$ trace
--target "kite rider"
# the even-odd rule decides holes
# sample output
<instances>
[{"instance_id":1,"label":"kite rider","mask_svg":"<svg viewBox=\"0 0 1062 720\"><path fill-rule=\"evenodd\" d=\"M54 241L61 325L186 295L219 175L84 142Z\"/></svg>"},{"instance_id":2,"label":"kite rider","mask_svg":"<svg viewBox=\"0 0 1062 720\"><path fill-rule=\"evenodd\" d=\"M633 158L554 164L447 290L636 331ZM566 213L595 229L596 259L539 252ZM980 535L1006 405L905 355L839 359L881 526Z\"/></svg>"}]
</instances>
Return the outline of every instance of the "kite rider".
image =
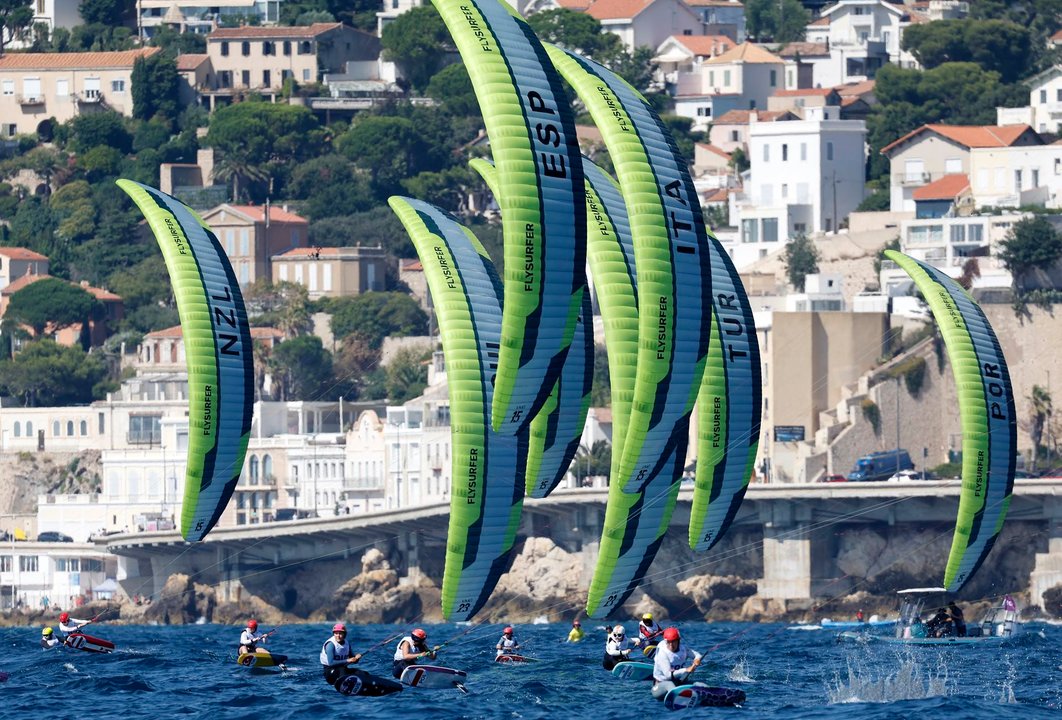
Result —
<instances>
[{"instance_id":1,"label":"kite rider","mask_svg":"<svg viewBox=\"0 0 1062 720\"><path fill-rule=\"evenodd\" d=\"M427 634L423 629L417 628L399 642L394 655L392 675L399 680L406 667L416 664L418 659L424 657L435 660L437 648L431 649L426 644Z\"/></svg>"}]
</instances>

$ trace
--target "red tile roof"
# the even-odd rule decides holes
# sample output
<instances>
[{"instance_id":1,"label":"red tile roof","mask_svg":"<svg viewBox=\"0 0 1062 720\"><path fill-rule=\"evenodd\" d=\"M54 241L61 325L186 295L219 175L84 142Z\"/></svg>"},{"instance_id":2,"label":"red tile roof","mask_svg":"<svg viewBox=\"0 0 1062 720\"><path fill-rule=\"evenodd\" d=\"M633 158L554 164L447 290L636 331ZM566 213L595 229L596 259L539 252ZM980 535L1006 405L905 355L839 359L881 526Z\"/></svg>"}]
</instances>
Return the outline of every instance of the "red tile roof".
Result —
<instances>
[{"instance_id":1,"label":"red tile roof","mask_svg":"<svg viewBox=\"0 0 1062 720\"><path fill-rule=\"evenodd\" d=\"M1058 30L1049 39L1051 42L1056 43L1062 42L1062 30Z\"/></svg>"},{"instance_id":2,"label":"red tile roof","mask_svg":"<svg viewBox=\"0 0 1062 720\"><path fill-rule=\"evenodd\" d=\"M951 200L970 187L968 176L963 174L946 175L935 181L915 190L912 195L914 200Z\"/></svg>"},{"instance_id":3,"label":"red tile roof","mask_svg":"<svg viewBox=\"0 0 1062 720\"><path fill-rule=\"evenodd\" d=\"M47 70L94 69L132 68L136 60L143 57L149 57L161 51L157 46L132 50L109 52L47 53L25 53L7 52L0 60L0 70Z\"/></svg>"},{"instance_id":4,"label":"red tile roof","mask_svg":"<svg viewBox=\"0 0 1062 720\"><path fill-rule=\"evenodd\" d=\"M797 119L793 113L787 110L777 111L769 111L761 110L759 111L734 109L727 112L715 120L715 124L749 124L751 113L757 113L757 121L762 122L770 122L791 119Z\"/></svg>"},{"instance_id":5,"label":"red tile roof","mask_svg":"<svg viewBox=\"0 0 1062 720\"><path fill-rule=\"evenodd\" d=\"M783 64L784 60L780 57L761 47L750 42L745 42L724 53L708 60L705 64L720 64L736 62L767 64Z\"/></svg>"},{"instance_id":6,"label":"red tile roof","mask_svg":"<svg viewBox=\"0 0 1062 720\"><path fill-rule=\"evenodd\" d=\"M423 271L423 265L419 259L400 259L401 267L399 268L403 271L411 272L416 271Z\"/></svg>"},{"instance_id":7,"label":"red tile roof","mask_svg":"<svg viewBox=\"0 0 1062 720\"><path fill-rule=\"evenodd\" d=\"M18 247L0 247L0 255L13 260L26 260L47 261L49 258L26 248Z\"/></svg>"},{"instance_id":8,"label":"red tile roof","mask_svg":"<svg viewBox=\"0 0 1062 720\"><path fill-rule=\"evenodd\" d=\"M696 143L696 147L697 147L720 156L729 160L731 155L717 146L709 143Z\"/></svg>"},{"instance_id":9,"label":"red tile roof","mask_svg":"<svg viewBox=\"0 0 1062 720\"><path fill-rule=\"evenodd\" d=\"M728 7L739 8L743 7L743 3L733 0L686 0L686 4L695 7Z\"/></svg>"},{"instance_id":10,"label":"red tile roof","mask_svg":"<svg viewBox=\"0 0 1062 720\"><path fill-rule=\"evenodd\" d=\"M719 203L726 202L729 196L729 192L728 188L719 188L707 193L704 197L703 202L708 203Z\"/></svg>"},{"instance_id":11,"label":"red tile roof","mask_svg":"<svg viewBox=\"0 0 1062 720\"><path fill-rule=\"evenodd\" d=\"M144 340L151 339L179 338L183 335L181 326L178 325L163 329L154 331L145 335Z\"/></svg>"},{"instance_id":12,"label":"red tile roof","mask_svg":"<svg viewBox=\"0 0 1062 720\"><path fill-rule=\"evenodd\" d=\"M250 327L250 334L253 339L261 339L270 338L275 339L284 337L284 333L280 329L269 327Z\"/></svg>"},{"instance_id":13,"label":"red tile roof","mask_svg":"<svg viewBox=\"0 0 1062 720\"><path fill-rule=\"evenodd\" d=\"M308 224L307 220L296 214L286 211L279 207L271 205L269 210L270 222L278 222L302 224ZM229 205L228 207L235 211L250 217L254 222L265 222L265 205Z\"/></svg>"},{"instance_id":14,"label":"red tile roof","mask_svg":"<svg viewBox=\"0 0 1062 720\"><path fill-rule=\"evenodd\" d=\"M825 97L834 92L833 88L801 88L803 89L785 90L779 90L774 93L774 97L797 97L820 96Z\"/></svg>"},{"instance_id":15,"label":"red tile roof","mask_svg":"<svg viewBox=\"0 0 1062 720\"><path fill-rule=\"evenodd\" d=\"M185 54L176 57L176 65L178 72L195 70L210 57L206 54Z\"/></svg>"},{"instance_id":16,"label":"red tile roof","mask_svg":"<svg viewBox=\"0 0 1062 720\"><path fill-rule=\"evenodd\" d=\"M592 0L555 0L560 7L566 9L574 11L586 11L594 1Z\"/></svg>"},{"instance_id":17,"label":"red tile roof","mask_svg":"<svg viewBox=\"0 0 1062 720\"><path fill-rule=\"evenodd\" d=\"M828 26L830 22L828 17L821 17L814 20L807 25L812 26L817 26L815 27L824 26Z\"/></svg>"},{"instance_id":18,"label":"red tile roof","mask_svg":"<svg viewBox=\"0 0 1062 720\"><path fill-rule=\"evenodd\" d=\"M595 0L586 13L598 20L617 20L634 18L649 6L655 0Z\"/></svg>"},{"instance_id":19,"label":"red tile roof","mask_svg":"<svg viewBox=\"0 0 1062 720\"><path fill-rule=\"evenodd\" d=\"M31 284L44 279L50 279L54 277L48 274L28 274L19 277L0 290L0 294L6 295L10 295L15 293ZM88 292L101 301L122 301L121 297L106 290L88 285L84 280L82 283L69 283L72 285L80 288Z\"/></svg>"},{"instance_id":20,"label":"red tile roof","mask_svg":"<svg viewBox=\"0 0 1062 720\"><path fill-rule=\"evenodd\" d=\"M1008 147L1014 145L1022 136L1031 131L1030 126L1024 124L1001 126L958 126L939 124L927 124L918 128L890 144L882 148L881 153L885 154L901 144L925 132L933 132L968 148Z\"/></svg>"},{"instance_id":21,"label":"red tile roof","mask_svg":"<svg viewBox=\"0 0 1062 720\"><path fill-rule=\"evenodd\" d=\"M711 56L723 53L735 47L735 43L729 37L720 35L684 36L676 35L671 37L685 47L696 56Z\"/></svg>"},{"instance_id":22,"label":"red tile roof","mask_svg":"<svg viewBox=\"0 0 1062 720\"><path fill-rule=\"evenodd\" d=\"M207 35L208 40L254 39L273 38L312 38L329 31L337 29L342 27L342 23L314 23L308 26L247 26L223 28L218 28Z\"/></svg>"},{"instance_id":23,"label":"red tile roof","mask_svg":"<svg viewBox=\"0 0 1062 720\"><path fill-rule=\"evenodd\" d=\"M872 79L864 81L835 86L835 90L843 97L852 96L859 96L874 92L876 81Z\"/></svg>"}]
</instances>

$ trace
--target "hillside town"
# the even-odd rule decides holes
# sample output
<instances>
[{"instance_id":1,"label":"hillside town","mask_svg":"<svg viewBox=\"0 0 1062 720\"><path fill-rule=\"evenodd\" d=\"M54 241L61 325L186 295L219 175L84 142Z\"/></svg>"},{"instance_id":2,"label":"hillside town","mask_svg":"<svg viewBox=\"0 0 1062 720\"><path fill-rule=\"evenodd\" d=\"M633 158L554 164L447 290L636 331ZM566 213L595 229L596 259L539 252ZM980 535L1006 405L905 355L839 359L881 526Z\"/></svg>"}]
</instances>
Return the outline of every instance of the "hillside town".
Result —
<instances>
[{"instance_id":1,"label":"hillside town","mask_svg":"<svg viewBox=\"0 0 1062 720\"><path fill-rule=\"evenodd\" d=\"M471 82L431 5L412 0L346 6L330 3L158 0L131 3L40 0L0 16L0 583L0 607L71 607L117 594L123 579L116 560L93 541L110 535L172 530L180 513L188 438L186 347L170 289L150 231L113 184L128 176L182 199L214 230L248 299L256 366L254 414L243 473L219 528L362 514L449 502L452 477L447 372L423 268L385 202L395 192L425 196L469 223L500 264L499 206L466 163L490 153ZM904 449L922 476L956 476L962 441L954 388L925 304L884 249L899 249L957 279L985 307L1007 356L1023 359L1014 373L1022 473L1052 472L1058 460L1050 371L1062 337L1052 306L1058 302L1062 251L1062 16L1025 24L977 13L976 4L955 0L796 2L717 0L512 0L537 33L606 62L649 97L687 155L706 221L733 261L753 304L762 361L762 426L752 483L807 484L845 478L863 455ZM564 488L607 487L612 419L604 359L596 363L593 403ZM587 121L577 129L586 156L607 157L599 131ZM946 53L941 45L973 47L990 33L997 40L986 52ZM690 442L685 465L691 483L698 443ZM604 326L598 314L593 335L604 358Z\"/></svg>"}]
</instances>

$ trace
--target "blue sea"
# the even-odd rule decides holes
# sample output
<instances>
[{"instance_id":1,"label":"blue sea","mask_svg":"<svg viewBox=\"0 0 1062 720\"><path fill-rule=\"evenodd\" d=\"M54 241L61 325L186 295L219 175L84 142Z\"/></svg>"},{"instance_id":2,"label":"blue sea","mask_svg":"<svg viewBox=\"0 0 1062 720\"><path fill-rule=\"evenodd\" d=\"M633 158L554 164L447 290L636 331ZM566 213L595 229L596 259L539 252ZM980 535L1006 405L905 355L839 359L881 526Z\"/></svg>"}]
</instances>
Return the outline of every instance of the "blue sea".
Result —
<instances>
[{"instance_id":1,"label":"blue sea","mask_svg":"<svg viewBox=\"0 0 1062 720\"><path fill-rule=\"evenodd\" d=\"M522 651L538 661L514 666L492 662L501 625L426 625L430 644L447 643L434 663L468 671L467 691L410 689L384 698L345 697L323 681L318 661L320 646L330 635L330 623L282 626L265 647L289 655L288 669L249 669L236 665L234 650L241 628L215 625L175 626L94 626L90 633L116 643L116 653L102 656L69 649L43 651L38 646L39 628L0 628L0 671L9 676L0 685L0 718L199 718L217 720L232 718L421 718L640 718L672 714L650 696L650 684L620 681L601 668L604 633L586 622L587 638L577 645L564 642L568 625L517 625ZM700 708L683 711L716 717L767 718L945 718L949 720L1046 717L1062 710L1062 627L1028 623L1025 634L1007 646L930 648L838 643L836 630L793 630L781 624L681 623L684 642L707 655L698 679L709 684L743 688L748 699L742 708ZM388 677L395 642L380 643L404 628L350 625L350 639L356 650L370 649L359 667Z\"/></svg>"}]
</instances>

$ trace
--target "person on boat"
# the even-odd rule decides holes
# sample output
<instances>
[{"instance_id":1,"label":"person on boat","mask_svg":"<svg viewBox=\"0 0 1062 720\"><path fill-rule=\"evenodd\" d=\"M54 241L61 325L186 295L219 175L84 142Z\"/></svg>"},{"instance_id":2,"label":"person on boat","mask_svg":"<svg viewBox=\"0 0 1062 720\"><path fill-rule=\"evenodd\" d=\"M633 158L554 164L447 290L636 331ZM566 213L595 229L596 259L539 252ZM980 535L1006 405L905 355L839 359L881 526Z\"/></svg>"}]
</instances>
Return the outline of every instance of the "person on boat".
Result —
<instances>
[{"instance_id":1,"label":"person on boat","mask_svg":"<svg viewBox=\"0 0 1062 720\"><path fill-rule=\"evenodd\" d=\"M967 630L963 612L957 605L954 600L948 602L948 609L950 614L950 618L954 628L954 634L958 637L967 637Z\"/></svg>"},{"instance_id":2,"label":"person on boat","mask_svg":"<svg viewBox=\"0 0 1062 720\"><path fill-rule=\"evenodd\" d=\"M627 638L623 626L616 625L611 631L606 642L605 654L603 660L603 668L610 671L621 662L629 661L632 648L639 646L640 640L633 638Z\"/></svg>"},{"instance_id":3,"label":"person on boat","mask_svg":"<svg viewBox=\"0 0 1062 720\"><path fill-rule=\"evenodd\" d=\"M937 638L948 636L952 634L951 619L946 609L943 607L937 609L936 613L925 625L925 629L928 637Z\"/></svg>"},{"instance_id":4,"label":"person on boat","mask_svg":"<svg viewBox=\"0 0 1062 720\"><path fill-rule=\"evenodd\" d=\"M239 644L238 655L255 652L259 643L265 643L269 633L262 634L258 634L258 622L254 619L250 619L247 624L240 637Z\"/></svg>"},{"instance_id":5,"label":"person on boat","mask_svg":"<svg viewBox=\"0 0 1062 720\"><path fill-rule=\"evenodd\" d=\"M85 620L70 617L69 613L64 611L59 616L59 629L61 638L64 642L70 634L79 632L82 627L90 623L94 620Z\"/></svg>"},{"instance_id":6,"label":"person on boat","mask_svg":"<svg viewBox=\"0 0 1062 720\"><path fill-rule=\"evenodd\" d=\"M862 608L858 609L855 617L856 621L860 623L864 622L864 614Z\"/></svg>"},{"instance_id":7,"label":"person on boat","mask_svg":"<svg viewBox=\"0 0 1062 720\"><path fill-rule=\"evenodd\" d=\"M647 612L643 614L641 621L639 623L639 634L644 643L655 641L658 636L663 632L662 628L654 621L652 614Z\"/></svg>"},{"instance_id":8,"label":"person on boat","mask_svg":"<svg viewBox=\"0 0 1062 720\"><path fill-rule=\"evenodd\" d=\"M40 642L41 647L45 649L50 649L55 647L61 643L51 627L45 627L42 631Z\"/></svg>"},{"instance_id":9,"label":"person on boat","mask_svg":"<svg viewBox=\"0 0 1062 720\"><path fill-rule=\"evenodd\" d=\"M503 631L503 634L496 645L496 656L514 654L520 647L520 643L514 638L514 629L510 626L506 626Z\"/></svg>"},{"instance_id":10,"label":"person on boat","mask_svg":"<svg viewBox=\"0 0 1062 720\"><path fill-rule=\"evenodd\" d=\"M568 643L581 642L585 634L581 626L581 622L577 619L572 621L572 628L569 633L567 640Z\"/></svg>"},{"instance_id":11,"label":"person on boat","mask_svg":"<svg viewBox=\"0 0 1062 720\"><path fill-rule=\"evenodd\" d=\"M663 631L663 642L658 646L654 661L652 696L658 700L663 700L667 693L679 684L685 683L690 674L700 665L702 657L699 653L682 647L680 634L678 628L670 627Z\"/></svg>"},{"instance_id":12,"label":"person on boat","mask_svg":"<svg viewBox=\"0 0 1062 720\"><path fill-rule=\"evenodd\" d=\"M346 639L347 635L347 630L344 623L337 623L332 628L333 634L324 642L320 655L324 678L330 685L334 685L339 680L346 675L353 674L353 670L347 666L359 663L362 653L354 653Z\"/></svg>"},{"instance_id":13,"label":"person on boat","mask_svg":"<svg viewBox=\"0 0 1062 720\"><path fill-rule=\"evenodd\" d=\"M394 655L392 673L394 677L400 679L402 674L406 667L416 664L418 659L425 657L434 660L436 656L437 648L433 649L427 646L427 634L423 629L417 628L399 642Z\"/></svg>"},{"instance_id":14,"label":"person on boat","mask_svg":"<svg viewBox=\"0 0 1062 720\"><path fill-rule=\"evenodd\" d=\"M1010 594L1006 594L1003 601L1002 606L1005 612L1016 612L1017 610L1016 603Z\"/></svg>"}]
</instances>

